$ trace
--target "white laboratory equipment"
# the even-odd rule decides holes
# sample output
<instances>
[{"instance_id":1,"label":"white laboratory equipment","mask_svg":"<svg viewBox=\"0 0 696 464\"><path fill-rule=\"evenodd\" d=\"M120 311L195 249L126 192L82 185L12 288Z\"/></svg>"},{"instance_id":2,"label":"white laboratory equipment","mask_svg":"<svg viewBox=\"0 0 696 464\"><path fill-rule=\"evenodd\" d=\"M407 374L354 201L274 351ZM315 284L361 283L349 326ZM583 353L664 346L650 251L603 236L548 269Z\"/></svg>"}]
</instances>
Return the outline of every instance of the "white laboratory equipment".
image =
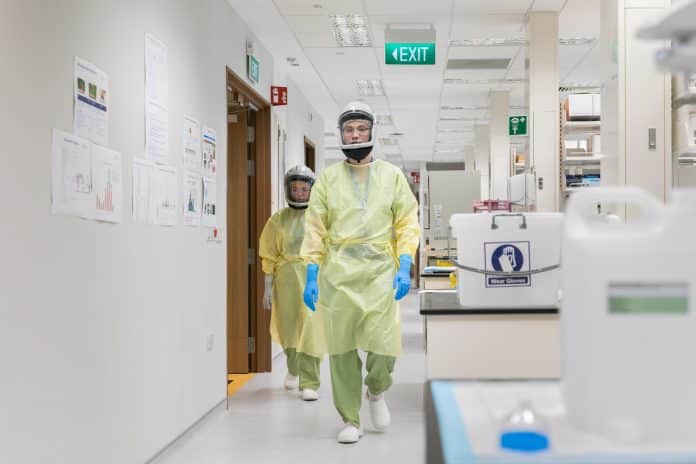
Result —
<instances>
[{"instance_id":1,"label":"white laboratory equipment","mask_svg":"<svg viewBox=\"0 0 696 464\"><path fill-rule=\"evenodd\" d=\"M599 188L577 193L572 197L567 210L563 237L561 281L562 294L561 315L562 386L569 422L579 429L629 443L671 442L693 444L696 440L696 310L694 303L696 247L692 232L696 229L696 190L674 191L671 204L663 205L646 192L636 188ZM626 204L639 209L641 215L630 223L591 220L598 202L605 204Z\"/></svg>"},{"instance_id":2,"label":"white laboratory equipment","mask_svg":"<svg viewBox=\"0 0 696 464\"><path fill-rule=\"evenodd\" d=\"M465 307L482 308L556 308L559 284L560 245L562 213L533 213L499 214L456 214L451 217L450 224L457 243L457 288L460 304Z\"/></svg>"}]
</instances>

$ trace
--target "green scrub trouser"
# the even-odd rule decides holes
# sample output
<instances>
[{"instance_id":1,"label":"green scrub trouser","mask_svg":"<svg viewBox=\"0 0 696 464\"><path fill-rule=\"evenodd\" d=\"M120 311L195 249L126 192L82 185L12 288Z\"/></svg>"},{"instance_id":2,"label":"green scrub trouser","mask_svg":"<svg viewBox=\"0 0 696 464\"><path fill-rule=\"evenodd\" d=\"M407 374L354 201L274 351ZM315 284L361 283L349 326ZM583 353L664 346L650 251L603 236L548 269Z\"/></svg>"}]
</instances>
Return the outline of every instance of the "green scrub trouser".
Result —
<instances>
[{"instance_id":1,"label":"green scrub trouser","mask_svg":"<svg viewBox=\"0 0 696 464\"><path fill-rule=\"evenodd\" d=\"M303 353L298 353L295 348L289 348L284 350L287 358L287 364L288 372L294 376L299 376L299 390L307 389L318 390L320 383L320 359Z\"/></svg>"},{"instance_id":2,"label":"green scrub trouser","mask_svg":"<svg viewBox=\"0 0 696 464\"><path fill-rule=\"evenodd\" d=\"M356 349L345 353L330 356L330 369L334 404L344 422L352 424L359 428L360 424L359 412L361 407L362 395L362 362ZM365 382L371 395L378 395L388 390L392 383L392 375L396 359L396 357L380 355L368 352L366 361L367 373Z\"/></svg>"}]
</instances>

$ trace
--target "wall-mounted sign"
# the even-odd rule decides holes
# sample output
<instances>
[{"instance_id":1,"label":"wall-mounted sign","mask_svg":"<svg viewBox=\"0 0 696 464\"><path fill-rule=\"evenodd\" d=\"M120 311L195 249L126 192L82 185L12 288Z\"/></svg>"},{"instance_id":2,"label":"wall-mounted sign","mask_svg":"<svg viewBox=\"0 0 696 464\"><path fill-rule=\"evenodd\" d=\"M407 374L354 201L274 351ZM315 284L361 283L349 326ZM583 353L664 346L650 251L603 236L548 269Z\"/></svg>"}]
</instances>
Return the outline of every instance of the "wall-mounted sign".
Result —
<instances>
[{"instance_id":1,"label":"wall-mounted sign","mask_svg":"<svg viewBox=\"0 0 696 464\"><path fill-rule=\"evenodd\" d=\"M435 43L391 43L387 42L385 45L385 64L392 65L435 65Z\"/></svg>"},{"instance_id":2,"label":"wall-mounted sign","mask_svg":"<svg viewBox=\"0 0 696 464\"><path fill-rule=\"evenodd\" d=\"M271 102L272 106L280 106L287 105L287 101L288 89L287 87L279 86L271 86Z\"/></svg>"},{"instance_id":3,"label":"wall-mounted sign","mask_svg":"<svg viewBox=\"0 0 696 464\"><path fill-rule=\"evenodd\" d=\"M258 83L259 81L260 68L260 64L258 60L252 55L248 55L247 67L247 71L248 77L252 82Z\"/></svg>"},{"instance_id":4,"label":"wall-mounted sign","mask_svg":"<svg viewBox=\"0 0 696 464\"><path fill-rule=\"evenodd\" d=\"M512 136L527 136L527 120L526 116L513 116L509 118L509 135Z\"/></svg>"}]
</instances>

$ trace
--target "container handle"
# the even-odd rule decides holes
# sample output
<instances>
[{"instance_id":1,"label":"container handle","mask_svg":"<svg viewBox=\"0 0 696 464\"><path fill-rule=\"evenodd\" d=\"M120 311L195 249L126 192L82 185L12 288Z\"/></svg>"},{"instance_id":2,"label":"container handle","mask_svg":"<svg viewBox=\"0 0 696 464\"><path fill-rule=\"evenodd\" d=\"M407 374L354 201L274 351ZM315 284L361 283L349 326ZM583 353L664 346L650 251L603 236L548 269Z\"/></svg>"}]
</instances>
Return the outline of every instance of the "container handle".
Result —
<instances>
[{"instance_id":1,"label":"container handle","mask_svg":"<svg viewBox=\"0 0 696 464\"><path fill-rule=\"evenodd\" d=\"M597 187L574 193L570 199L566 211L566 221L571 229L578 227L589 227L587 219L598 203L607 202L618 203L628 205L634 205L640 207L643 213L635 222L645 226L654 224L663 221L662 204L653 196L644 190L634 187Z\"/></svg>"},{"instance_id":2,"label":"container handle","mask_svg":"<svg viewBox=\"0 0 696 464\"><path fill-rule=\"evenodd\" d=\"M521 217L522 221L519 227L521 229L527 229L526 218L524 214L518 213L511 214L496 214L492 215L491 230L495 230L499 228L499 226L496 222L496 218L501 217Z\"/></svg>"}]
</instances>

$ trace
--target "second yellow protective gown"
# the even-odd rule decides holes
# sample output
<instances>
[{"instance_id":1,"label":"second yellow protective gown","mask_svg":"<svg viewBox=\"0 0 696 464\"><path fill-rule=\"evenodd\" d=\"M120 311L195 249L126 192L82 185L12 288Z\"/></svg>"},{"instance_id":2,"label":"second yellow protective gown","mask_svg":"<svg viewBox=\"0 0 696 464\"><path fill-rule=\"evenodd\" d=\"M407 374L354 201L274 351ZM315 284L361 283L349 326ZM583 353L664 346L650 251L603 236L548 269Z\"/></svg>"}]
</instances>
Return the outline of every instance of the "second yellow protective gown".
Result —
<instances>
[{"instance_id":1,"label":"second yellow protective gown","mask_svg":"<svg viewBox=\"0 0 696 464\"><path fill-rule=\"evenodd\" d=\"M270 328L272 339L286 350L292 349L314 357L321 357L325 352L325 343L319 326L312 323L313 315L304 306L302 294L306 278L306 267L300 257L300 251L303 240L306 209L296 209L287 206L272 216L265 226L260 238L259 252L264 273L273 275L273 285L272 310Z\"/></svg>"}]
</instances>

